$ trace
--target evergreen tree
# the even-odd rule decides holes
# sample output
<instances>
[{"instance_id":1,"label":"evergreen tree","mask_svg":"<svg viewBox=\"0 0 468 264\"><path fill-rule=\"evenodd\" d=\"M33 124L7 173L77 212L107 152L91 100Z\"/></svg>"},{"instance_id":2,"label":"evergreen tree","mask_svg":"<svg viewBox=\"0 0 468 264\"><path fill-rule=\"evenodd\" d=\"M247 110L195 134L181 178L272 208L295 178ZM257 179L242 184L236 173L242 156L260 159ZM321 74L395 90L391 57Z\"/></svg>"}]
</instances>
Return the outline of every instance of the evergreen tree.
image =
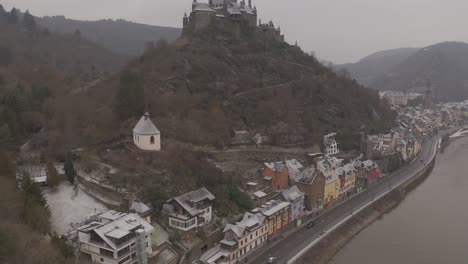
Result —
<instances>
[{"instance_id":1,"label":"evergreen tree","mask_svg":"<svg viewBox=\"0 0 468 264\"><path fill-rule=\"evenodd\" d=\"M28 32L32 33L36 32L36 27L37 29L36 23L34 17L30 14L28 10L27 10L24 15L23 18L24 24Z\"/></svg>"},{"instance_id":2,"label":"evergreen tree","mask_svg":"<svg viewBox=\"0 0 468 264\"><path fill-rule=\"evenodd\" d=\"M71 153L68 153L67 156L64 166L64 168L65 174L69 182L72 184L75 182L76 171L73 164L72 157Z\"/></svg>"},{"instance_id":3,"label":"evergreen tree","mask_svg":"<svg viewBox=\"0 0 468 264\"><path fill-rule=\"evenodd\" d=\"M47 204L47 201L38 185L33 181L29 175L25 173L22 175L22 179L21 186L24 193L24 198L23 217L26 223L34 229L44 234L50 231L50 210Z\"/></svg>"},{"instance_id":4,"label":"evergreen tree","mask_svg":"<svg viewBox=\"0 0 468 264\"><path fill-rule=\"evenodd\" d=\"M47 173L47 183L51 188L55 188L59 185L60 181L60 177L55 167L52 162L48 162L47 165L46 169Z\"/></svg>"},{"instance_id":5,"label":"evergreen tree","mask_svg":"<svg viewBox=\"0 0 468 264\"><path fill-rule=\"evenodd\" d=\"M2 5L0 3L0 15L3 15L7 12L6 11Z\"/></svg>"},{"instance_id":6,"label":"evergreen tree","mask_svg":"<svg viewBox=\"0 0 468 264\"><path fill-rule=\"evenodd\" d=\"M137 73L126 71L121 75L120 82L118 89L116 97L116 103L114 106L114 110L122 121L132 116L137 116L141 114L144 110L145 105L144 104L145 101L143 85Z\"/></svg>"},{"instance_id":7,"label":"evergreen tree","mask_svg":"<svg viewBox=\"0 0 468 264\"><path fill-rule=\"evenodd\" d=\"M8 21L12 24L16 24L18 21L18 10L16 8L12 8L8 16Z\"/></svg>"}]
</instances>

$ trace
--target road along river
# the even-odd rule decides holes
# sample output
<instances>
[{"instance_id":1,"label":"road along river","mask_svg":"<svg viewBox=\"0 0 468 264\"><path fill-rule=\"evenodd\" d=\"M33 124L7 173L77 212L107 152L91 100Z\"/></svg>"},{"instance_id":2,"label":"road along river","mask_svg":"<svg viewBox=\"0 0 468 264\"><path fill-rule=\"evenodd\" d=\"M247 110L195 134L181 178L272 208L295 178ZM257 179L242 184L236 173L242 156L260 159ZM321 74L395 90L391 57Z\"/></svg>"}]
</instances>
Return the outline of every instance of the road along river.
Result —
<instances>
[{"instance_id":1,"label":"road along river","mask_svg":"<svg viewBox=\"0 0 468 264\"><path fill-rule=\"evenodd\" d=\"M406 197L399 206L365 229L350 242L331 260L329 264L354 264L371 263L388 264L401 263L424 264L457 263L467 263L468 257L468 137L454 141L437 157L434 169L426 180Z\"/></svg>"}]
</instances>

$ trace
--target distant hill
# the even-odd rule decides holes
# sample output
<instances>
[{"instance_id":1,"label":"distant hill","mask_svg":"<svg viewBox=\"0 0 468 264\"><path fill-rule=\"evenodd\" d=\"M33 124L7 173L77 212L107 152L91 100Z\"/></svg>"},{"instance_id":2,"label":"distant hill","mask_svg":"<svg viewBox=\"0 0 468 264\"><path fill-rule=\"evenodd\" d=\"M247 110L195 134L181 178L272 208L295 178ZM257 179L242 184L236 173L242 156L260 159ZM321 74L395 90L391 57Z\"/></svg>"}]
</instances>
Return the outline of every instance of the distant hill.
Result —
<instances>
[{"instance_id":1,"label":"distant hill","mask_svg":"<svg viewBox=\"0 0 468 264\"><path fill-rule=\"evenodd\" d=\"M79 36L71 34L55 34L37 24L33 16L28 13L23 14L14 8L11 12L7 12L0 6L0 143L9 142L19 143L27 136L42 129L44 124L48 118L55 113L57 104L73 105L63 100L64 96L69 93L80 90L99 79L106 78L123 67L127 59L95 44ZM66 116L62 112L62 117ZM72 122L80 122L76 120Z\"/></svg>"},{"instance_id":2,"label":"distant hill","mask_svg":"<svg viewBox=\"0 0 468 264\"><path fill-rule=\"evenodd\" d=\"M372 82L371 87L383 90L391 90L414 91L421 92L431 86L433 96L437 99L445 101L463 100L468 98L468 44L461 42L444 42L421 49L410 56L405 60L380 76L376 80Z\"/></svg>"},{"instance_id":3,"label":"distant hill","mask_svg":"<svg viewBox=\"0 0 468 264\"><path fill-rule=\"evenodd\" d=\"M335 68L338 71L345 69L350 73L352 77L356 79L360 84L367 86L372 86L376 79L407 59L410 56L419 50L419 48L399 48L401 49L396 49L381 51L372 54L362 59L355 63L351 63L339 65L336 65Z\"/></svg>"},{"instance_id":4,"label":"distant hill","mask_svg":"<svg viewBox=\"0 0 468 264\"><path fill-rule=\"evenodd\" d=\"M181 35L181 29L177 28L154 26L130 22L123 20L113 20L83 21L68 19L63 16L48 17L36 18L37 22L46 27L53 32L72 34L78 29L83 37L115 52L121 54L135 56L142 54L147 43L150 42L156 42L161 39L172 41Z\"/></svg>"}]
</instances>

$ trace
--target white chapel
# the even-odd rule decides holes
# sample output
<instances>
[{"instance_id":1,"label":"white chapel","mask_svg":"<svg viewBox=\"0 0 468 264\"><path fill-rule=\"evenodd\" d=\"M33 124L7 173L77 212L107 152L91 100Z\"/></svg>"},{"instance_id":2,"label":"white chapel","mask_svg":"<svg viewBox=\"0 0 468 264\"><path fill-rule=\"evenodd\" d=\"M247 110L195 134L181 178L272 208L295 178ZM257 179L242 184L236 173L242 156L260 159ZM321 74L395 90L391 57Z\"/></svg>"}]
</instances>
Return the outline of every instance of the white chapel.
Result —
<instances>
[{"instance_id":1,"label":"white chapel","mask_svg":"<svg viewBox=\"0 0 468 264\"><path fill-rule=\"evenodd\" d=\"M133 130L133 140L135 145L139 148L143 150L150 151L161 151L161 143L160 132L151 120L148 112L146 112L140 119Z\"/></svg>"}]
</instances>

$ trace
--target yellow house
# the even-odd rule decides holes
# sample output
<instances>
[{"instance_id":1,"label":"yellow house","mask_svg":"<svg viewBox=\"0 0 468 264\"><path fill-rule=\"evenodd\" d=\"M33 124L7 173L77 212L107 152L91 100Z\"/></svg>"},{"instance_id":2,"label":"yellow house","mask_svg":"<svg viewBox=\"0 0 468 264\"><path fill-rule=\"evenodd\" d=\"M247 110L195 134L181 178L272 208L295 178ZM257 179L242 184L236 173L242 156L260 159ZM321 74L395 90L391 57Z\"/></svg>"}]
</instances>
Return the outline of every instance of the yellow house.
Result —
<instances>
[{"instance_id":1,"label":"yellow house","mask_svg":"<svg viewBox=\"0 0 468 264\"><path fill-rule=\"evenodd\" d=\"M331 170L333 171L326 171L324 174L326 181L325 180L324 195L324 203L325 207L327 205L338 198L340 189L340 183L339 178L335 170Z\"/></svg>"}]
</instances>

